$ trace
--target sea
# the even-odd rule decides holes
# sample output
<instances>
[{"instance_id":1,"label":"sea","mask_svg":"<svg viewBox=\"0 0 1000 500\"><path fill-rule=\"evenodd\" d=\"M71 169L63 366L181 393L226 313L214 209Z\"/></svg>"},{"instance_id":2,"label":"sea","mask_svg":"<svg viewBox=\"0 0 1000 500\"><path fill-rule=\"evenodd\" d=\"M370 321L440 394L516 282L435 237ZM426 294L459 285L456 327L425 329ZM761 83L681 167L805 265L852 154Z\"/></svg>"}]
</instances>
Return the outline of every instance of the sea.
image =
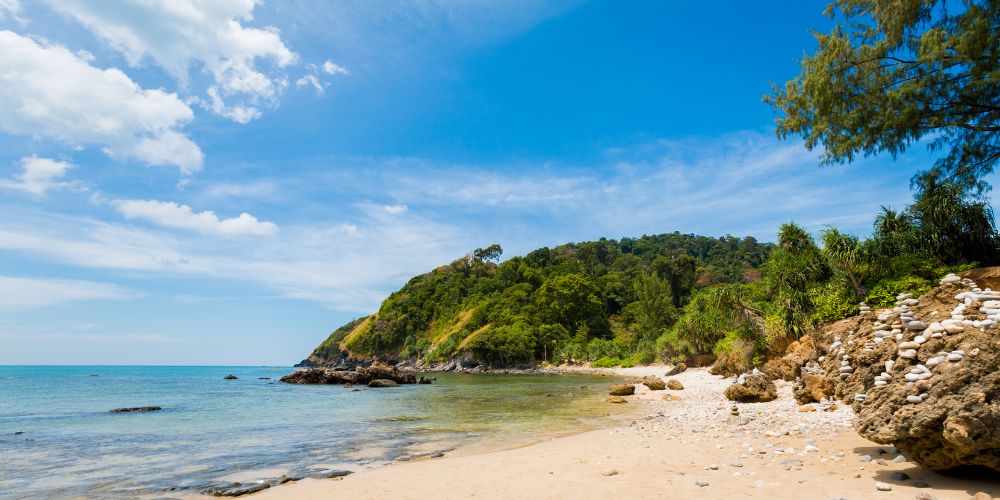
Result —
<instances>
[{"instance_id":1,"label":"sea","mask_svg":"<svg viewBox=\"0 0 1000 500\"><path fill-rule=\"evenodd\" d=\"M295 369L291 367L118 366L0 366L0 498L162 498L190 496L212 486L272 480L281 477L317 477L335 470L358 471L395 462L422 459L474 449L496 449L522 445L559 435L591 429L625 417L625 408L605 402L610 377L567 375L425 374L436 379L431 385L403 385L393 388L346 387L330 385L289 385L277 380ZM116 407L160 406L163 410L145 413L110 413Z\"/></svg>"}]
</instances>

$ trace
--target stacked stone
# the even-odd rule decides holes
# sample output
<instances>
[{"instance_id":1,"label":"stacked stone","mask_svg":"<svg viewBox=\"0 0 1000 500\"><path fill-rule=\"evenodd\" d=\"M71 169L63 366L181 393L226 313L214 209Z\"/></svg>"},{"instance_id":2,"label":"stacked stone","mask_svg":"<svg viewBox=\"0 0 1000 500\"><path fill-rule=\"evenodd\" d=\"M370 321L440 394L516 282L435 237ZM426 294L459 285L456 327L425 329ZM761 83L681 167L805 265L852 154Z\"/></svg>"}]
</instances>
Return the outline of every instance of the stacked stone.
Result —
<instances>
[{"instance_id":1,"label":"stacked stone","mask_svg":"<svg viewBox=\"0 0 1000 500\"><path fill-rule=\"evenodd\" d=\"M870 307L864 302L860 302L859 305L859 311L862 313L868 313L872 311Z\"/></svg>"}]
</instances>

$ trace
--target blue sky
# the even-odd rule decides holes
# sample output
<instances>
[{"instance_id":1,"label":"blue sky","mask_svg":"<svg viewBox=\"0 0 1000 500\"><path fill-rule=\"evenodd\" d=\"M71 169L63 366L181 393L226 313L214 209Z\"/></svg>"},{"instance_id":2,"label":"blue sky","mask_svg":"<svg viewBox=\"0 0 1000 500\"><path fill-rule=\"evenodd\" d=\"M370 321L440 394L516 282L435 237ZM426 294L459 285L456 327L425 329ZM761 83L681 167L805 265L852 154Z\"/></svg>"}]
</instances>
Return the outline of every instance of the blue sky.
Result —
<instances>
[{"instance_id":1,"label":"blue sky","mask_svg":"<svg viewBox=\"0 0 1000 500\"><path fill-rule=\"evenodd\" d=\"M302 358L335 327L377 308L382 299L412 276L496 241L509 256L570 241L676 231L773 239L778 223L794 220L815 231L829 223L863 236L880 204L900 208L909 201L908 178L931 161L921 148L898 159L870 158L848 166L822 168L798 140L776 141L771 110L760 101L771 81L782 82L798 73L797 59L815 47L809 29L826 30L831 22L821 14L826 2L783 2L389 1L219 0L214 2L62 0L0 2L0 211L0 363L227 364L288 364Z\"/></svg>"}]
</instances>

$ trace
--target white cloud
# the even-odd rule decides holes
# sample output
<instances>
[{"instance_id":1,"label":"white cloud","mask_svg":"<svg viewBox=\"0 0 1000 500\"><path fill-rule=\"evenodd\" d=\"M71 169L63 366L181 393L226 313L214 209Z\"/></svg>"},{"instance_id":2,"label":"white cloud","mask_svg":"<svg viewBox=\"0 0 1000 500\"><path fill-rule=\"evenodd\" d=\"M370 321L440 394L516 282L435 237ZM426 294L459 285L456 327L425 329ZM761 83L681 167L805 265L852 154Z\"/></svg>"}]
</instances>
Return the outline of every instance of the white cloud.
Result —
<instances>
[{"instance_id":1,"label":"white cloud","mask_svg":"<svg viewBox=\"0 0 1000 500\"><path fill-rule=\"evenodd\" d=\"M321 83L317 76L311 74L302 77L296 81L296 86L300 88L304 87L309 86L313 87L317 95L323 95L325 92L325 88L330 84L326 83Z\"/></svg>"},{"instance_id":2,"label":"white cloud","mask_svg":"<svg viewBox=\"0 0 1000 500\"><path fill-rule=\"evenodd\" d=\"M348 70L342 66L336 64L329 60L326 60L321 66L322 70L329 75L335 75L339 74L348 75L350 74Z\"/></svg>"},{"instance_id":3,"label":"white cloud","mask_svg":"<svg viewBox=\"0 0 1000 500\"><path fill-rule=\"evenodd\" d=\"M278 231L278 227L273 223L265 221L260 221L248 213L242 213L237 217L225 219L221 219L212 211L195 212L188 206L175 203L152 200L120 200L115 203L117 210L128 219L145 219L162 226L192 230L203 234L223 236L262 236L267 237L274 236Z\"/></svg>"},{"instance_id":4,"label":"white cloud","mask_svg":"<svg viewBox=\"0 0 1000 500\"><path fill-rule=\"evenodd\" d=\"M386 212L392 215L399 215L407 212L408 208L407 205L398 204L396 205L387 205L383 207Z\"/></svg>"},{"instance_id":5,"label":"white cloud","mask_svg":"<svg viewBox=\"0 0 1000 500\"><path fill-rule=\"evenodd\" d=\"M0 311L9 311L39 308L71 301L90 300L119 300L133 298L135 293L115 285L89 281L48 279L24 278L0 276Z\"/></svg>"},{"instance_id":6,"label":"white cloud","mask_svg":"<svg viewBox=\"0 0 1000 500\"><path fill-rule=\"evenodd\" d=\"M12 179L0 179L0 187L24 191L36 196L41 196L51 189L60 189L64 188L83 189L81 183L59 181L73 165L66 162L32 156L23 158L20 161L22 171Z\"/></svg>"},{"instance_id":7,"label":"white cloud","mask_svg":"<svg viewBox=\"0 0 1000 500\"><path fill-rule=\"evenodd\" d=\"M277 29L272 27L248 28L243 24L252 21L257 0L216 0L205 2L166 0L131 0L112 2L101 0L49 0L52 8L70 15L117 51L121 52L134 68L149 59L163 68L184 86L190 83L189 71L198 65L211 76L212 82L208 88L209 101L206 108L242 124L260 116L259 107L275 105L287 79L281 69L297 62L297 55L286 46ZM261 61L268 61L274 70L269 75L257 65Z\"/></svg>"},{"instance_id":8,"label":"white cloud","mask_svg":"<svg viewBox=\"0 0 1000 500\"><path fill-rule=\"evenodd\" d=\"M0 109L0 130L13 134L32 137L48 137L75 146L91 144L100 145L108 155L121 159L135 159L151 165L171 165L188 174L202 167L203 155L199 147L178 129L193 119L192 110L175 95L156 89L142 89L120 70L114 68L103 70L92 66L64 47L34 40L9 31L0 31Z\"/></svg>"}]
</instances>

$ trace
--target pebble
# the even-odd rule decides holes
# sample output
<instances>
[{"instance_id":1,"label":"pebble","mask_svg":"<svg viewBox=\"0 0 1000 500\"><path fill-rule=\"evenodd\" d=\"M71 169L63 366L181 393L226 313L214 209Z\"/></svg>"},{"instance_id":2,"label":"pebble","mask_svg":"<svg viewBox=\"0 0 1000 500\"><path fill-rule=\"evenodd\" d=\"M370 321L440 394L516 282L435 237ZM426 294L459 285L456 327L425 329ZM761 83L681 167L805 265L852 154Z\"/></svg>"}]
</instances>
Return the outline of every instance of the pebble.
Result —
<instances>
[{"instance_id":1,"label":"pebble","mask_svg":"<svg viewBox=\"0 0 1000 500\"><path fill-rule=\"evenodd\" d=\"M878 491L891 491L892 489L891 485L890 485L886 483L879 482L875 482L875 486Z\"/></svg>"},{"instance_id":2,"label":"pebble","mask_svg":"<svg viewBox=\"0 0 1000 500\"><path fill-rule=\"evenodd\" d=\"M926 482L921 480L917 480L912 483L911 482L911 486L918 488L927 488L931 486Z\"/></svg>"},{"instance_id":3,"label":"pebble","mask_svg":"<svg viewBox=\"0 0 1000 500\"><path fill-rule=\"evenodd\" d=\"M900 472L896 471L898 472L894 472L890 475L890 479L896 481L905 481L911 478L910 477L910 476L903 472Z\"/></svg>"},{"instance_id":4,"label":"pebble","mask_svg":"<svg viewBox=\"0 0 1000 500\"><path fill-rule=\"evenodd\" d=\"M732 467L743 467L743 463L737 460L730 461L728 465Z\"/></svg>"},{"instance_id":5,"label":"pebble","mask_svg":"<svg viewBox=\"0 0 1000 500\"><path fill-rule=\"evenodd\" d=\"M893 463L901 463L906 462L906 457L902 455L898 455L893 459Z\"/></svg>"},{"instance_id":6,"label":"pebble","mask_svg":"<svg viewBox=\"0 0 1000 500\"><path fill-rule=\"evenodd\" d=\"M700 487L705 487L709 486L709 481L699 480L694 482L696 483L695 484Z\"/></svg>"},{"instance_id":7,"label":"pebble","mask_svg":"<svg viewBox=\"0 0 1000 500\"><path fill-rule=\"evenodd\" d=\"M864 455L860 457L860 461L863 462L871 462L873 459L874 458L870 455Z\"/></svg>"},{"instance_id":8,"label":"pebble","mask_svg":"<svg viewBox=\"0 0 1000 500\"><path fill-rule=\"evenodd\" d=\"M917 404L922 402L923 401L919 396L915 395L909 395L906 397L906 401L911 404Z\"/></svg>"},{"instance_id":9,"label":"pebble","mask_svg":"<svg viewBox=\"0 0 1000 500\"><path fill-rule=\"evenodd\" d=\"M920 492L914 496L914 500L937 500L936 496L928 492Z\"/></svg>"},{"instance_id":10,"label":"pebble","mask_svg":"<svg viewBox=\"0 0 1000 500\"><path fill-rule=\"evenodd\" d=\"M807 452L819 452L820 450L819 448L815 446L810 444L811 445L806 445L804 449L806 453Z\"/></svg>"},{"instance_id":11,"label":"pebble","mask_svg":"<svg viewBox=\"0 0 1000 500\"><path fill-rule=\"evenodd\" d=\"M914 349L906 349L904 350L899 350L898 355L903 358L909 359L913 359L917 357L917 351Z\"/></svg>"},{"instance_id":12,"label":"pebble","mask_svg":"<svg viewBox=\"0 0 1000 500\"><path fill-rule=\"evenodd\" d=\"M712 470L718 470L719 468L720 467L716 464L712 464L708 465L707 469Z\"/></svg>"}]
</instances>

